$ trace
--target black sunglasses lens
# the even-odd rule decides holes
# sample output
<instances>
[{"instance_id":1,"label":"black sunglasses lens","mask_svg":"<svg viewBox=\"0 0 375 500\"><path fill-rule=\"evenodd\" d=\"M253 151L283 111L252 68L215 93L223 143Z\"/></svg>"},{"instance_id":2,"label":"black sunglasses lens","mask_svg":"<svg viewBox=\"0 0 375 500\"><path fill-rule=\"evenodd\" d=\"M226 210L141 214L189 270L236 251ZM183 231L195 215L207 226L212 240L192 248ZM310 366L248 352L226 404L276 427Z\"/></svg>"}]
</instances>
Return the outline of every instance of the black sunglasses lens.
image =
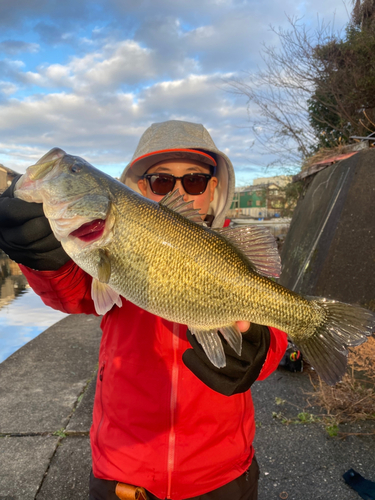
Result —
<instances>
[{"instance_id":1,"label":"black sunglasses lens","mask_svg":"<svg viewBox=\"0 0 375 500\"><path fill-rule=\"evenodd\" d=\"M191 175L187 175L183 177L182 182L184 189L188 194L193 195L198 195L203 193L206 189L208 183L209 177L202 174L193 174Z\"/></svg>"},{"instance_id":2,"label":"black sunglasses lens","mask_svg":"<svg viewBox=\"0 0 375 500\"><path fill-rule=\"evenodd\" d=\"M169 193L173 188L175 184L175 180L172 176L162 175L154 175L149 177L150 187L154 194L161 195L165 195Z\"/></svg>"},{"instance_id":3,"label":"black sunglasses lens","mask_svg":"<svg viewBox=\"0 0 375 500\"><path fill-rule=\"evenodd\" d=\"M211 177L210 175L196 173L192 174L187 174L180 178L184 189L187 194L194 195L198 195L204 193L207 187L208 182ZM178 178L168 174L155 174L147 176L153 193L159 195L165 195L172 191Z\"/></svg>"}]
</instances>

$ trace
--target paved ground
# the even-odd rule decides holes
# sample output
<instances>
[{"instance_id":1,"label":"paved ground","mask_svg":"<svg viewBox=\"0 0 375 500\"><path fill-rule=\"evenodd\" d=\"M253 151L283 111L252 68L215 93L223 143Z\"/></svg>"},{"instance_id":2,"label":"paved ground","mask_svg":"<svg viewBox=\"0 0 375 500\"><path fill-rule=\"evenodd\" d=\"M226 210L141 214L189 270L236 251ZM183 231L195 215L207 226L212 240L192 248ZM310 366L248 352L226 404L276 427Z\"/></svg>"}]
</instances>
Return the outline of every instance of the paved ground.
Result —
<instances>
[{"instance_id":1,"label":"paved ground","mask_svg":"<svg viewBox=\"0 0 375 500\"><path fill-rule=\"evenodd\" d=\"M100 337L99 318L79 315L65 318L15 353L0 365L0 500L79 500L88 498L88 478L90 467L89 433ZM272 500L282 498L290 500L360 500L359 496L342 482L342 474L352 467L368 479L375 481L375 437L366 436L375 426L371 424L342 429L348 432L362 432L363 436L351 435L344 440L330 438L320 423L284 424L282 418L295 422L300 412L322 414L322 409L308 407L307 394L313 390L306 374L293 374L278 369L268 380L254 385L253 393L256 410L257 432L256 443L257 457L261 469L259 500Z\"/></svg>"}]
</instances>

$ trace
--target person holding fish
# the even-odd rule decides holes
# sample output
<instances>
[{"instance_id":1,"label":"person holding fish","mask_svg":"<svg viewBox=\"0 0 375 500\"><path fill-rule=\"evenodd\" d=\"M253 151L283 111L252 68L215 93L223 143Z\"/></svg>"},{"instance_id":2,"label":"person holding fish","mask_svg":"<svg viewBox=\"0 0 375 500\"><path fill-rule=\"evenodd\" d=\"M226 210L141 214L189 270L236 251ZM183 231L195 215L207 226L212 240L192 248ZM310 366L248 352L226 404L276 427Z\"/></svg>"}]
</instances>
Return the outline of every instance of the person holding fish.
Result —
<instances>
[{"instance_id":1,"label":"person holding fish","mask_svg":"<svg viewBox=\"0 0 375 500\"><path fill-rule=\"evenodd\" d=\"M312 337L318 347L317 366L329 382L337 381L345 369L344 361L336 370L334 361L329 367L321 353L320 344L331 306L297 296L265 277L278 276L280 264L274 239L262 230L223 228L234 190L234 170L229 158L217 148L203 125L173 120L152 125L145 131L131 160L119 182L98 171L82 159L55 148L45 155L0 197L0 248L20 264L31 286L47 305L68 313L103 314L99 366L91 432L92 466L90 481L90 500L137 498L184 500L256 500L259 471L254 454L255 419L250 387L257 380L263 380L276 369L287 347L283 325L293 339L294 332L306 332L301 342L306 350ZM340 335L353 345L363 342L374 324L373 317L353 307L349 326ZM341 306L335 303L335 325L330 324L326 335L335 336ZM334 354L340 361L345 355L336 341ZM330 337L325 337L324 349L330 349Z\"/></svg>"}]
</instances>

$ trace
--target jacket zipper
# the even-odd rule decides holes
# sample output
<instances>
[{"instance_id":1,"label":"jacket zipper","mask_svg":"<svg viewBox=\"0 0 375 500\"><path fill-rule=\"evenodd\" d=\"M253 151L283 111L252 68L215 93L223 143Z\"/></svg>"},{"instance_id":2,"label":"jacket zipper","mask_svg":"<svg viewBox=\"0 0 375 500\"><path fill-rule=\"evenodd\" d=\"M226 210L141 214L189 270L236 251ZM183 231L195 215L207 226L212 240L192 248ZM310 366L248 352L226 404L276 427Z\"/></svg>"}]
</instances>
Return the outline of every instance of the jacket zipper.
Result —
<instances>
[{"instance_id":1,"label":"jacket zipper","mask_svg":"<svg viewBox=\"0 0 375 500\"><path fill-rule=\"evenodd\" d=\"M99 435L100 429L102 425L104 417L103 405L102 396L102 388L103 382L102 384L103 379L105 363L103 362L99 372L100 390L100 397L101 413L101 417L96 433L96 444L101 454L99 443Z\"/></svg>"},{"instance_id":2,"label":"jacket zipper","mask_svg":"<svg viewBox=\"0 0 375 500\"><path fill-rule=\"evenodd\" d=\"M179 345L179 325L175 323L173 325L173 337L172 341L173 351L173 360L171 386L170 409L170 427L168 445L167 472L168 483L167 488L167 499L171 499L171 492L172 474L174 469L175 459L175 443L176 439L175 430L175 416L177 403L178 383L178 375L179 369L177 357L177 353Z\"/></svg>"}]
</instances>

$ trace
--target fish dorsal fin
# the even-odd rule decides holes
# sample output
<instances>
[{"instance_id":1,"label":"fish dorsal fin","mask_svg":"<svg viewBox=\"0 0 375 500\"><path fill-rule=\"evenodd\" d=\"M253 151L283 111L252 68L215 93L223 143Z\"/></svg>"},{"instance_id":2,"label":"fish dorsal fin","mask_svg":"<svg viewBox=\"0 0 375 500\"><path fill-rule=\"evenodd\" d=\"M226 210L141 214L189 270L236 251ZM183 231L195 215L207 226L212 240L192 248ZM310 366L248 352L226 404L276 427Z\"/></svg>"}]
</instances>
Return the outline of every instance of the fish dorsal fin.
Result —
<instances>
[{"instance_id":1,"label":"fish dorsal fin","mask_svg":"<svg viewBox=\"0 0 375 500\"><path fill-rule=\"evenodd\" d=\"M163 199L159 203L159 204L173 211L198 224L203 225L202 214L200 214L198 209L193 209L193 201L186 202L183 200L184 196L180 194L179 190L178 189L165 195Z\"/></svg>"},{"instance_id":2,"label":"fish dorsal fin","mask_svg":"<svg viewBox=\"0 0 375 500\"><path fill-rule=\"evenodd\" d=\"M214 230L228 240L244 253L253 265L257 272L267 277L272 277L276 278L280 276L281 270L281 262L275 238L267 228L249 225L249 226L230 228L215 228Z\"/></svg>"}]
</instances>

